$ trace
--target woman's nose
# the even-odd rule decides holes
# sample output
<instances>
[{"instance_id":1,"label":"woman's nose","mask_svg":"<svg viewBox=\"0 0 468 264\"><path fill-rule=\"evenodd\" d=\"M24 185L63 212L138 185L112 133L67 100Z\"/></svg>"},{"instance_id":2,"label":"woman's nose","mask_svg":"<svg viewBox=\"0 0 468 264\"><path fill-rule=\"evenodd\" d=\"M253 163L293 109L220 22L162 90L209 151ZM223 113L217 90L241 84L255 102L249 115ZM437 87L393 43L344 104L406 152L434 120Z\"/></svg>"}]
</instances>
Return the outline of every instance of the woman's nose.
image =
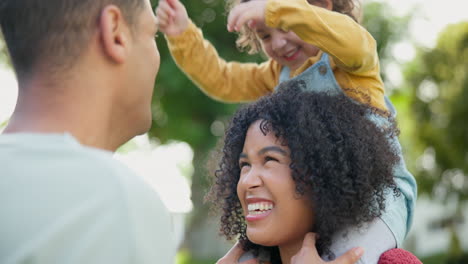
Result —
<instances>
[{"instance_id":1,"label":"woman's nose","mask_svg":"<svg viewBox=\"0 0 468 264\"><path fill-rule=\"evenodd\" d=\"M257 167L252 166L249 171L243 174L241 174L239 182L246 190L255 188L260 187L263 183L261 174L261 170L256 168Z\"/></svg>"}]
</instances>

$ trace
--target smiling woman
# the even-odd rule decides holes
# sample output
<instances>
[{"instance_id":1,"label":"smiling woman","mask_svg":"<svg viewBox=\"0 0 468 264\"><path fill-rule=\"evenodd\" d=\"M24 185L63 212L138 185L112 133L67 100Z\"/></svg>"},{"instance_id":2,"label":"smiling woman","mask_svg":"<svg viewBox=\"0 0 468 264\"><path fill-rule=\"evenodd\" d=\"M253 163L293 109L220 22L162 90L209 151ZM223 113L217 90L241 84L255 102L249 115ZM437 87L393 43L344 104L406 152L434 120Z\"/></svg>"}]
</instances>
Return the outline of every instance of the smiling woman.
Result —
<instances>
[{"instance_id":1,"label":"smiling woman","mask_svg":"<svg viewBox=\"0 0 468 264\"><path fill-rule=\"evenodd\" d=\"M317 249L322 256L334 258L333 246L335 235L355 227L361 227L379 217L385 208L386 191L390 190L397 193L391 170L398 160L388 143L387 136L394 136L398 132L393 120L387 119L389 125L384 128L377 127L368 117L374 113L372 108L357 103L345 96L301 91L302 82L290 82L284 84L279 91L241 109L235 114L226 133L219 166L215 173L214 183L207 197L221 213L221 223L220 232L229 239L238 238L245 250L252 250L256 256L261 252L267 252L272 263L288 263L301 247L305 234L312 231L318 234Z\"/></svg>"},{"instance_id":2,"label":"smiling woman","mask_svg":"<svg viewBox=\"0 0 468 264\"><path fill-rule=\"evenodd\" d=\"M289 148L285 145L271 131L270 124L264 119L253 122L247 131L244 147L239 159L241 172L237 187L237 192L247 224L247 235L252 243L268 246L277 246L293 240L300 242L294 246L296 252L301 247L304 234L312 230L313 222L312 203L304 196L297 198L294 194L295 186L290 167L291 161Z\"/></svg>"}]
</instances>

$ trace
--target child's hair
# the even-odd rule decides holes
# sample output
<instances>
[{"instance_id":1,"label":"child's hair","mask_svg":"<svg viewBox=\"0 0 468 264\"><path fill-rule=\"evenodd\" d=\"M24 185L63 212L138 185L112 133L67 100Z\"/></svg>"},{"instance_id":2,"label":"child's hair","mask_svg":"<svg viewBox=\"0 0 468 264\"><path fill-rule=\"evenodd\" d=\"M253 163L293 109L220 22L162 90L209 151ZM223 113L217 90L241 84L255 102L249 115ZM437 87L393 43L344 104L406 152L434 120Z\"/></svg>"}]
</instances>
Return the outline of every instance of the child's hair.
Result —
<instances>
[{"instance_id":1,"label":"child's hair","mask_svg":"<svg viewBox=\"0 0 468 264\"><path fill-rule=\"evenodd\" d=\"M357 103L343 94L333 95L302 90L303 82L290 81L282 84L278 91L242 108L235 113L226 132L221 153L214 157L218 162L212 187L206 198L213 203L213 209L221 214L220 221L220 233L229 239L237 238L246 250L267 250L274 259L278 258L277 247L265 247L254 244L247 239L245 217L236 190L240 175L239 156L242 151L248 129L257 119L262 121L260 126L264 134L271 132L290 149L291 175L295 183L297 194L304 195L311 200L316 221L312 231L319 234L317 248L320 254L332 255L329 249L333 235L351 227L357 227L380 216L385 207L385 198L388 190L398 194L393 178L393 166L399 159L389 142L388 137L396 136L398 132L395 121L389 116L386 128L377 127L367 116L374 111L370 106Z\"/></svg>"},{"instance_id":2,"label":"child's hair","mask_svg":"<svg viewBox=\"0 0 468 264\"><path fill-rule=\"evenodd\" d=\"M249 28L248 26L244 26L239 32L239 36L236 42L238 48L242 50L247 50L248 54L253 54L257 53L262 50L261 43L254 31ZM359 22L359 2L355 0L332 0L333 4L333 8L332 11L338 12L346 15L350 17L357 22ZM227 4L226 8L228 12L233 8L239 4L250 1L251 0L227 0ZM325 0L306 0L311 4L324 1Z\"/></svg>"}]
</instances>

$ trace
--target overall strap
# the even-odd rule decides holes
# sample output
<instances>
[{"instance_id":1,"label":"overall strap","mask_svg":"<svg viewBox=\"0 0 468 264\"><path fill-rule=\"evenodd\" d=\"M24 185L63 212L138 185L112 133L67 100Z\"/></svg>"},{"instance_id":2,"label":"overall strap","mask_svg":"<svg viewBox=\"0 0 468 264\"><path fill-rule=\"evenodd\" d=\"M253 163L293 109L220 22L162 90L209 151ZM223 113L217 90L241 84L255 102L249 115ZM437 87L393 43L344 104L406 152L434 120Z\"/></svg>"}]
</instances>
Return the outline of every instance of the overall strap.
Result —
<instances>
[{"instance_id":1,"label":"overall strap","mask_svg":"<svg viewBox=\"0 0 468 264\"><path fill-rule=\"evenodd\" d=\"M305 85L304 89L306 90L320 92L326 92L334 94L343 93L335 78L334 74L329 62L329 57L327 53L322 53L320 60L315 63L300 74L292 78L289 78L290 70L288 67L284 66L281 71L280 76L280 83L288 80L303 81ZM276 86L275 90L278 88Z\"/></svg>"}]
</instances>

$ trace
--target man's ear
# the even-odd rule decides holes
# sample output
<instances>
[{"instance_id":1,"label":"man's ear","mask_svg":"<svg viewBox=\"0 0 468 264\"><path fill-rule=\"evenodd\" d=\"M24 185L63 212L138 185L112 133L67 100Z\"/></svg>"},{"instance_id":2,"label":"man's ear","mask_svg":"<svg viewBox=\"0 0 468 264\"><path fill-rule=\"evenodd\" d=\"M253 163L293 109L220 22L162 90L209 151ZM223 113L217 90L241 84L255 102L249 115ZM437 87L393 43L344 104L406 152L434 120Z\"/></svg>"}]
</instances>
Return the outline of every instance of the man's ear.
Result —
<instances>
[{"instance_id":1,"label":"man's ear","mask_svg":"<svg viewBox=\"0 0 468 264\"><path fill-rule=\"evenodd\" d=\"M128 51L129 39L130 38L129 33L128 27L124 19L120 9L114 5L109 5L104 8L101 13L99 21L99 27L100 37L102 41L102 47L104 51L108 58L118 63L124 62L127 56Z\"/></svg>"}]
</instances>

